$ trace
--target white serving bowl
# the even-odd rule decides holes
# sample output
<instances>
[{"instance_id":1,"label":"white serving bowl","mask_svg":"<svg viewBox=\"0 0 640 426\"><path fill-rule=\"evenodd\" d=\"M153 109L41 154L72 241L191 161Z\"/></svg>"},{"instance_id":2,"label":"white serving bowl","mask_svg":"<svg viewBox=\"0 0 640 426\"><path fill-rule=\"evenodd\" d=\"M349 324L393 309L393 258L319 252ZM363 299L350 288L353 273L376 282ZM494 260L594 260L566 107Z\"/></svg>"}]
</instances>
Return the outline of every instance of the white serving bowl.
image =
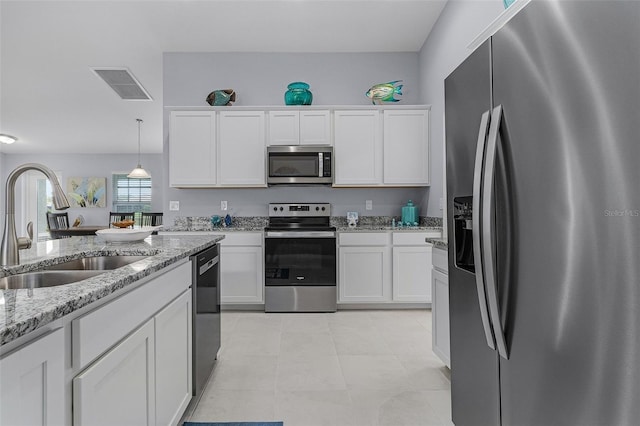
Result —
<instances>
[{"instance_id":1,"label":"white serving bowl","mask_svg":"<svg viewBox=\"0 0 640 426\"><path fill-rule=\"evenodd\" d=\"M152 227L143 227L134 229L120 228L114 228L104 229L96 231L96 235L108 242L130 242L143 240L159 227L154 226Z\"/></svg>"}]
</instances>

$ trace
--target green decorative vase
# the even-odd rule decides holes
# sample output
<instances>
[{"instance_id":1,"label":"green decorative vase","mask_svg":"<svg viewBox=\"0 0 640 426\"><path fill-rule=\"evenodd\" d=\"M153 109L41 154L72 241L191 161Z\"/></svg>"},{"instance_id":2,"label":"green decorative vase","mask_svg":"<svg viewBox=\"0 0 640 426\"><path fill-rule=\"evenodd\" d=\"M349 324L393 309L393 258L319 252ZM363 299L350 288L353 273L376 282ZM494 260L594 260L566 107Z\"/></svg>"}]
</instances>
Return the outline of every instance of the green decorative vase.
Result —
<instances>
[{"instance_id":1,"label":"green decorative vase","mask_svg":"<svg viewBox=\"0 0 640 426\"><path fill-rule=\"evenodd\" d=\"M313 96L309 89L309 84L302 82L293 82L287 86L288 90L285 92L284 99L286 105L311 105Z\"/></svg>"}]
</instances>

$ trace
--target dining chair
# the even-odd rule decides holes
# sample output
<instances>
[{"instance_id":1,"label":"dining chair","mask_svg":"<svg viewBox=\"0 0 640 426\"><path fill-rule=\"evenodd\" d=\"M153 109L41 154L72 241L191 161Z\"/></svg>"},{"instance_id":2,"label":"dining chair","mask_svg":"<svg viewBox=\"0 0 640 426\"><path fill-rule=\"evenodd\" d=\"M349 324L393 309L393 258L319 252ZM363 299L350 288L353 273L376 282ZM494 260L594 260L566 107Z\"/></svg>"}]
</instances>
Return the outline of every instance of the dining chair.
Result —
<instances>
[{"instance_id":1,"label":"dining chair","mask_svg":"<svg viewBox=\"0 0 640 426\"><path fill-rule=\"evenodd\" d=\"M125 213L117 212L110 212L109 225L111 227L113 227L113 223L116 222L120 222L125 220L129 220L133 221L135 220L134 215L136 215L132 212Z\"/></svg>"},{"instance_id":2,"label":"dining chair","mask_svg":"<svg viewBox=\"0 0 640 426\"><path fill-rule=\"evenodd\" d=\"M141 225L144 226L155 226L162 225L163 215L163 213L150 213L142 212L141 215Z\"/></svg>"},{"instance_id":3,"label":"dining chair","mask_svg":"<svg viewBox=\"0 0 640 426\"><path fill-rule=\"evenodd\" d=\"M46 212L47 223L52 240L53 239L69 238L71 236L65 235L60 235L55 232L58 230L65 229L69 229L69 224L68 213L58 213Z\"/></svg>"}]
</instances>

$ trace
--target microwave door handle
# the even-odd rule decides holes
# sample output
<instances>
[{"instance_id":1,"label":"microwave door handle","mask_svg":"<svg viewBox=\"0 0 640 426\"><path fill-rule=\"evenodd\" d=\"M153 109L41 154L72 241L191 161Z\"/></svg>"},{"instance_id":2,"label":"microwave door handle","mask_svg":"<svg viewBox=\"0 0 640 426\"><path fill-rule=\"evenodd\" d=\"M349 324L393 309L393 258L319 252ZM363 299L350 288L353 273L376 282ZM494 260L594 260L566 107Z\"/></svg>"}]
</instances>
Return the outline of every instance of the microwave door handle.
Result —
<instances>
[{"instance_id":1,"label":"microwave door handle","mask_svg":"<svg viewBox=\"0 0 640 426\"><path fill-rule=\"evenodd\" d=\"M319 172L318 177L323 177L323 168L324 164L323 159L323 154L324 153L320 152L318 154L318 162L319 166L318 168Z\"/></svg>"}]
</instances>

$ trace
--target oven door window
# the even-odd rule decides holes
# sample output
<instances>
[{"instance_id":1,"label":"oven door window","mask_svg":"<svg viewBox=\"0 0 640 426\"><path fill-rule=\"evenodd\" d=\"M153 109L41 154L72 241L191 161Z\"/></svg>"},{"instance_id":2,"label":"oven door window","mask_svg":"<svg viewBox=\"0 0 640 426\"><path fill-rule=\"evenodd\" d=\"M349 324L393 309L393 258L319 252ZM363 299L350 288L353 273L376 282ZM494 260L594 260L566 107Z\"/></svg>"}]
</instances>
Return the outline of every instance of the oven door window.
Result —
<instances>
[{"instance_id":1,"label":"oven door window","mask_svg":"<svg viewBox=\"0 0 640 426\"><path fill-rule=\"evenodd\" d=\"M336 285L336 238L265 238L265 286L308 285Z\"/></svg>"},{"instance_id":2,"label":"oven door window","mask_svg":"<svg viewBox=\"0 0 640 426\"><path fill-rule=\"evenodd\" d=\"M319 177L319 162L318 153L269 153L269 177Z\"/></svg>"}]
</instances>

